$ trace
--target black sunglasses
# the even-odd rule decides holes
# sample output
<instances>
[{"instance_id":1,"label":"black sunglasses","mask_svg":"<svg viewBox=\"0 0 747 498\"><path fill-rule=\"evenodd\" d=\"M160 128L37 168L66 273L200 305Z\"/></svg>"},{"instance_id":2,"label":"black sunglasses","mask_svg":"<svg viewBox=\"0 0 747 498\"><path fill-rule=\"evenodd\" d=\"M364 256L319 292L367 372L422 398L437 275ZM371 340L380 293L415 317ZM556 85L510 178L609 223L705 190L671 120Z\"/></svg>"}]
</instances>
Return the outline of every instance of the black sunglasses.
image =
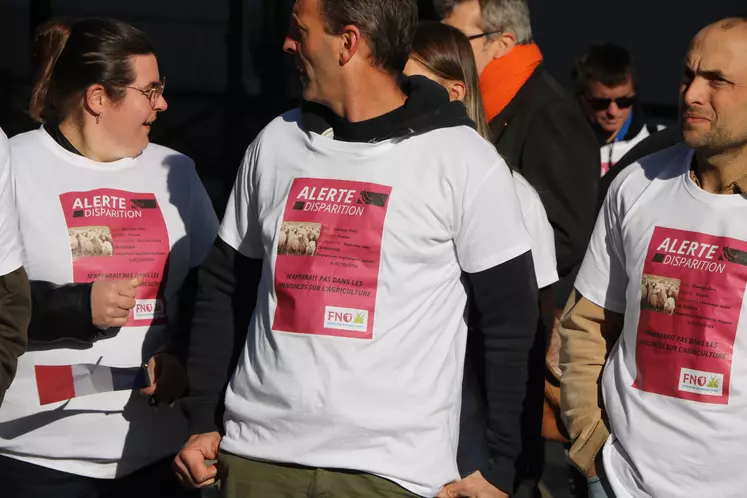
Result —
<instances>
[{"instance_id":1,"label":"black sunglasses","mask_svg":"<svg viewBox=\"0 0 747 498\"><path fill-rule=\"evenodd\" d=\"M632 106L636 102L637 98L634 94L634 96L621 97L613 99L607 98L591 98L587 97L586 99L592 109L599 111L608 109L612 102L615 102L618 108L622 109L626 109Z\"/></svg>"}]
</instances>

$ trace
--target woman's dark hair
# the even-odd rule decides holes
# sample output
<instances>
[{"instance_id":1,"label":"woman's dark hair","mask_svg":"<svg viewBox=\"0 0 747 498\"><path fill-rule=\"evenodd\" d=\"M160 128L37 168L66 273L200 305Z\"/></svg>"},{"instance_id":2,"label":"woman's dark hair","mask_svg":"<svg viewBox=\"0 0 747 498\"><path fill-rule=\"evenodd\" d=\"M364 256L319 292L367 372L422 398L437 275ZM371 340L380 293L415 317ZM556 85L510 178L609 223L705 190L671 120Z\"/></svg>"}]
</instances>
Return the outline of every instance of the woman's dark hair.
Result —
<instances>
[{"instance_id":1,"label":"woman's dark hair","mask_svg":"<svg viewBox=\"0 0 747 498\"><path fill-rule=\"evenodd\" d=\"M467 109L468 116L475 122L477 131L485 138L489 139L489 130L485 116L479 84L479 77L472 49L468 39L460 30L442 23L431 21L419 23L415 35L411 57L426 67L437 76L445 80L460 81L465 84L466 90L464 103Z\"/></svg>"},{"instance_id":2,"label":"woman's dark hair","mask_svg":"<svg viewBox=\"0 0 747 498\"><path fill-rule=\"evenodd\" d=\"M38 67L30 104L30 114L36 120L42 123L58 124L78 108L87 89L93 84L101 84L110 98L116 102L124 97L124 87L133 84L135 77L130 60L132 56L155 54L155 49L145 34L133 26L117 20L92 18L69 23L64 21L51 21L41 26L36 32L33 47L33 56Z\"/></svg>"}]
</instances>

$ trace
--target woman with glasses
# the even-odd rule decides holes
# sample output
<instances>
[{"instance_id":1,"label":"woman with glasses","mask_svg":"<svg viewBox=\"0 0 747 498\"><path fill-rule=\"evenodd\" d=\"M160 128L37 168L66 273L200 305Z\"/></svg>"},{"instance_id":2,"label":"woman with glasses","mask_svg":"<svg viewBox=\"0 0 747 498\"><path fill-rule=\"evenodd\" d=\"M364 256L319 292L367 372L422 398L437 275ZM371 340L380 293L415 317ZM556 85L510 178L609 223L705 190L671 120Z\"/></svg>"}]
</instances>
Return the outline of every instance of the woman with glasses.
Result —
<instances>
[{"instance_id":1,"label":"woman with glasses","mask_svg":"<svg viewBox=\"0 0 747 498\"><path fill-rule=\"evenodd\" d=\"M413 44L413 50L404 71L409 76L418 75L425 76L441 84L449 93L451 99L464 102L468 115L475 123L477 131L488 141L490 132L486 119L480 92L478 72L468 38L460 31L448 25L434 22L423 22L418 27ZM531 240L532 253L540 296L540 315L542 323L538 329L547 333L552 330L554 299L552 286L558 279L553 231L539 196L532 186L518 173L514 171L513 178L524 221ZM468 339L468 350L465 368L458 462L461 475L468 475L478 469L487 468L488 462L487 435L487 416L500 418L500 414L488 414L484 391L481 387L482 370L477 359L484 356L474 350L482 346L472 333ZM544 377L545 334L539 334L531 353L534 369L530 371L525 409L522 419L522 445L524 452L517 463L517 486L536 487L542 472L544 443L541 437L542 421L542 397Z\"/></svg>"},{"instance_id":2,"label":"woman with glasses","mask_svg":"<svg viewBox=\"0 0 747 498\"><path fill-rule=\"evenodd\" d=\"M213 242L219 226L212 205L188 156L148 142L151 125L168 106L163 96L165 81L160 75L154 48L142 31L116 20L88 19L70 23L52 22L39 29L34 43L39 66L30 106L31 115L43 125L38 129L10 139L12 171L26 268L31 282L33 305L28 352L20 358L17 375L0 410L0 479L3 498L77 498L186 496L170 471L170 462L186 436L186 422L170 399L185 390L178 336L184 329L194 292L196 270Z\"/></svg>"}]
</instances>

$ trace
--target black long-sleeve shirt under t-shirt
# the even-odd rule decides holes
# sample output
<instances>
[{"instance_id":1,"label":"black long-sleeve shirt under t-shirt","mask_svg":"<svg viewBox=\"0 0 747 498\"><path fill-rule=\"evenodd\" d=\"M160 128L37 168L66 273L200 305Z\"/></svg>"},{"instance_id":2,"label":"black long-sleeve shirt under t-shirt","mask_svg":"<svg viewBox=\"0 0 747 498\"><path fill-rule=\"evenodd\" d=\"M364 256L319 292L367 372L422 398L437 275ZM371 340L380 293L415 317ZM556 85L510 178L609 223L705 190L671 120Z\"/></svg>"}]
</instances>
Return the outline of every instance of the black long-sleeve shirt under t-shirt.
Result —
<instances>
[{"instance_id":1,"label":"black long-sleeve shirt under t-shirt","mask_svg":"<svg viewBox=\"0 0 747 498\"><path fill-rule=\"evenodd\" d=\"M485 353L484 374L488 411L487 437L490 461L488 468L480 469L487 480L500 489L510 492L513 486L516 459L521 451L521 412L526 393L528 356L535 337L537 318L537 287L531 252L526 253L485 271L464 275L471 301L470 333L479 335ZM248 327L257 297L257 288L262 275L264 261L245 257L218 237L200 270L187 361L189 392L182 404L190 420L191 433L195 434L222 430L223 396L245 342ZM369 142L427 132L432 129L469 124L461 102L448 104L448 96L436 85L415 80L407 91L409 99L405 105L383 116L359 123L346 122L320 106L306 103L302 107L304 124L309 130L321 132L331 127L337 140ZM429 92L434 95L417 95L412 92Z\"/></svg>"}]
</instances>

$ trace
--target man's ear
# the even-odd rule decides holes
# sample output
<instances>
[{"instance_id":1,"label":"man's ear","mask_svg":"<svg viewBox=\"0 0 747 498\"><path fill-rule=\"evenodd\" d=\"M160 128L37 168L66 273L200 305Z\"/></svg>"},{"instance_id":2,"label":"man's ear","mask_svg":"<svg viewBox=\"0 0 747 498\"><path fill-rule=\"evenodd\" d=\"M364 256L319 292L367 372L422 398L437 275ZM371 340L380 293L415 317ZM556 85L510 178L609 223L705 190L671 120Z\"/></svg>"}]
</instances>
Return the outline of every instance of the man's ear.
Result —
<instances>
[{"instance_id":1,"label":"man's ear","mask_svg":"<svg viewBox=\"0 0 747 498\"><path fill-rule=\"evenodd\" d=\"M348 25L343 28L343 32L341 36L342 43L341 44L339 56L339 62L340 66L343 66L350 62L359 49L362 37L359 28L353 25Z\"/></svg>"},{"instance_id":2,"label":"man's ear","mask_svg":"<svg viewBox=\"0 0 747 498\"><path fill-rule=\"evenodd\" d=\"M513 32L502 32L494 39L487 42L489 45L489 51L492 59L497 59L506 55L516 46L516 38Z\"/></svg>"}]
</instances>

